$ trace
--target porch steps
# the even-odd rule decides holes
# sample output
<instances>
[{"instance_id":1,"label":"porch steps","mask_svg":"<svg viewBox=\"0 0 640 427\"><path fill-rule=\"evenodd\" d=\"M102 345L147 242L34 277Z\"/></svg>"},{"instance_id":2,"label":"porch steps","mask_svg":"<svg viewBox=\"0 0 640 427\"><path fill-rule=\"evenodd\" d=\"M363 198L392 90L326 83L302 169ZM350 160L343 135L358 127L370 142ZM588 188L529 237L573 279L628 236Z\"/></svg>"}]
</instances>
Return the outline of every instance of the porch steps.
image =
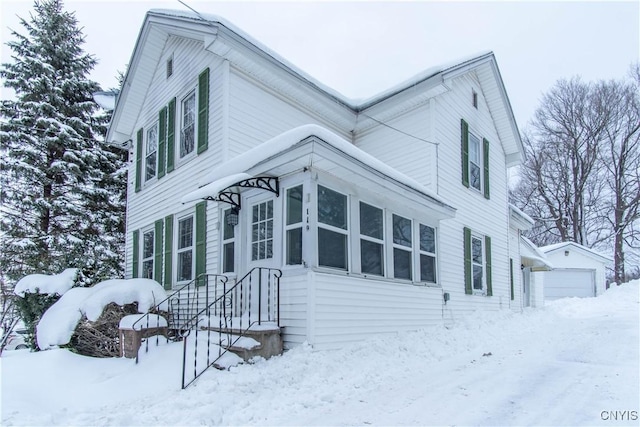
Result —
<instances>
[{"instance_id":1,"label":"porch steps","mask_svg":"<svg viewBox=\"0 0 640 427\"><path fill-rule=\"evenodd\" d=\"M236 329L213 327L201 329L223 333L223 338L222 347L240 357L245 362L246 362L257 356L267 359L273 356L282 354L283 350L283 343L281 333L281 329L274 323L268 322L261 325L254 325L248 330L243 331ZM229 369L218 361L214 366L219 369Z\"/></svg>"}]
</instances>

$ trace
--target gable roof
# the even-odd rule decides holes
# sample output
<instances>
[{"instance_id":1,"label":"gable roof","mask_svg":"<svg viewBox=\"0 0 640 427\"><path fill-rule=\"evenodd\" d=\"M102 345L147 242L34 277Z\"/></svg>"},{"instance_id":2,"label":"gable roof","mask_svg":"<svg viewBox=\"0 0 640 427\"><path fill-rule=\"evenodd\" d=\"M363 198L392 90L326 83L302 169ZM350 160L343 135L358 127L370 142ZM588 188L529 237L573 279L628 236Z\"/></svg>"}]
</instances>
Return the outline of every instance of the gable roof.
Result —
<instances>
[{"instance_id":1,"label":"gable roof","mask_svg":"<svg viewBox=\"0 0 640 427\"><path fill-rule=\"evenodd\" d=\"M586 256L593 258L601 262L606 263L613 262L613 259L611 257L601 254L594 250L574 242L561 242L554 244L541 247L540 248L541 251L546 254L549 254L569 249L574 250L581 253Z\"/></svg>"},{"instance_id":2,"label":"gable roof","mask_svg":"<svg viewBox=\"0 0 640 427\"><path fill-rule=\"evenodd\" d=\"M431 68L389 89L362 101L353 100L326 86L232 24L219 16L174 10L154 9L147 13L135 46L107 135L107 142L123 142L131 137L157 64L162 54L165 43L169 36L177 36L202 41L204 49L228 60L254 77L284 94L288 94L306 107L325 117L348 131L354 130L354 123L365 126L367 115L363 113L363 120L355 120L358 115L372 108L389 102L404 103L403 108L385 106L388 115L449 90L444 82L474 69L480 82L500 139L507 157L507 167L519 163L523 157L524 150L513 112L493 52L487 52Z\"/></svg>"}]
</instances>

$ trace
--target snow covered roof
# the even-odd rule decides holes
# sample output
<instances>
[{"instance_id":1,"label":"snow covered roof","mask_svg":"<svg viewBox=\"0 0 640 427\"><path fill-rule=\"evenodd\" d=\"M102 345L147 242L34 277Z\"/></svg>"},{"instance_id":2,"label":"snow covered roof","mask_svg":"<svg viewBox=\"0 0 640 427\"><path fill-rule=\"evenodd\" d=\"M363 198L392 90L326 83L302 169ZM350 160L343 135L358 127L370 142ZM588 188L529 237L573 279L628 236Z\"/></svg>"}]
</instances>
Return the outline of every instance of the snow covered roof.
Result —
<instances>
[{"instance_id":1,"label":"snow covered roof","mask_svg":"<svg viewBox=\"0 0 640 427\"><path fill-rule=\"evenodd\" d=\"M521 235L520 246L520 254L522 259L530 262L533 267L538 267L538 269L546 271L554 268L552 264L548 260L545 254L532 242L527 238Z\"/></svg>"},{"instance_id":2,"label":"snow covered roof","mask_svg":"<svg viewBox=\"0 0 640 427\"><path fill-rule=\"evenodd\" d=\"M539 248L543 253L548 254L561 250L570 249L576 250L583 253L584 255L592 257L603 263L613 262L613 258L602 254L594 250L582 245L578 244L574 242L562 242L553 244L541 247Z\"/></svg>"},{"instance_id":3,"label":"snow covered roof","mask_svg":"<svg viewBox=\"0 0 640 427\"><path fill-rule=\"evenodd\" d=\"M532 218L514 205L509 203L510 219L510 225L514 226L521 230L530 230L536 222Z\"/></svg>"},{"instance_id":4,"label":"snow covered roof","mask_svg":"<svg viewBox=\"0 0 640 427\"><path fill-rule=\"evenodd\" d=\"M152 9L147 14L134 49L125 78L121 95L118 97L111 125L106 140L122 142L130 139L141 107L167 39L171 34L202 41L205 49L228 61L279 92L287 94L304 106L316 112L346 130L352 130L355 122L357 126L372 125L366 114L359 120L354 120L361 111L383 104L390 99L411 104L408 98L419 96L422 103L427 98L449 90L443 81L474 69L481 84L507 157L508 167L521 161L524 151L517 126L493 52L485 52L430 68L397 85L362 101L351 99L323 84L223 18L215 15L164 9ZM395 109L388 106L374 113L379 121L385 115L397 114L402 108ZM395 97L401 93L408 96Z\"/></svg>"},{"instance_id":5,"label":"snow covered roof","mask_svg":"<svg viewBox=\"0 0 640 427\"><path fill-rule=\"evenodd\" d=\"M200 188L184 196L180 202L185 203L210 196L215 197L218 192L239 181L252 176L248 172L263 162L297 146L311 143L313 135L343 155L349 158L367 166L400 185L410 188L441 207L451 212L451 217L455 210L423 185L417 181L400 172L378 159L363 151L334 133L320 126L313 124L309 124L291 130L281 134L226 162L216 168L200 182Z\"/></svg>"}]
</instances>

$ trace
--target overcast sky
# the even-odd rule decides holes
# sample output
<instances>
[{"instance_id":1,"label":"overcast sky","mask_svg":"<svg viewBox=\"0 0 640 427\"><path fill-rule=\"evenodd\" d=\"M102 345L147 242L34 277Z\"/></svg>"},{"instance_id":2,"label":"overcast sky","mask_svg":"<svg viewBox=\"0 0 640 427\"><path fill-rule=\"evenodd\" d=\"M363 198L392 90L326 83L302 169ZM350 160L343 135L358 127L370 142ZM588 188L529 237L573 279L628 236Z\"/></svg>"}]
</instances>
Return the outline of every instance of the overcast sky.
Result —
<instances>
[{"instance_id":1,"label":"overcast sky","mask_svg":"<svg viewBox=\"0 0 640 427\"><path fill-rule=\"evenodd\" d=\"M580 75L586 80L621 78L626 74L632 62L638 61L640 53L640 7L638 1L566 2L451 2L422 1L388 2L359 1L355 2L269 2L265 1L229 2L184 0L199 12L222 16L321 82L351 98L367 98L414 75L426 68L490 49L495 53L518 124L521 130L532 117L542 95L559 79ZM146 11L153 8L187 9L177 1L85 1L65 1L66 10L75 11L86 38L85 50L100 60L91 77L105 88L116 87L116 74L128 63ZM2 34L2 63L9 61L11 52L3 45L12 38L7 27L25 33L16 16L28 18L33 2L23 0L1 0L0 7ZM9 96L3 89L2 98Z\"/></svg>"}]
</instances>

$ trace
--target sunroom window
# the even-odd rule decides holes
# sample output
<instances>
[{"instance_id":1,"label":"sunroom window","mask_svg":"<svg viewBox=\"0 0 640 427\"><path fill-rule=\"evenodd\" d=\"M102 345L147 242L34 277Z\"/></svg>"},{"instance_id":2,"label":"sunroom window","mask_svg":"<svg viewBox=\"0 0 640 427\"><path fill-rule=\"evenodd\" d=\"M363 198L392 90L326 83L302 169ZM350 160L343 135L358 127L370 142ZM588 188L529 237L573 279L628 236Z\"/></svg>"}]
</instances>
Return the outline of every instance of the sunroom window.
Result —
<instances>
[{"instance_id":1,"label":"sunroom window","mask_svg":"<svg viewBox=\"0 0 640 427\"><path fill-rule=\"evenodd\" d=\"M303 216L303 206L302 202L303 186L299 185L286 190L286 202L287 206L286 215L286 223L285 227L286 233L286 265L298 265L302 264L302 238Z\"/></svg>"},{"instance_id":2,"label":"sunroom window","mask_svg":"<svg viewBox=\"0 0 640 427\"><path fill-rule=\"evenodd\" d=\"M394 278L412 280L413 276L412 271L412 220L394 214L392 217L393 221L393 254Z\"/></svg>"},{"instance_id":3,"label":"sunroom window","mask_svg":"<svg viewBox=\"0 0 640 427\"><path fill-rule=\"evenodd\" d=\"M346 270L348 266L348 223L347 196L318 184L318 262L320 266L328 267Z\"/></svg>"},{"instance_id":4,"label":"sunroom window","mask_svg":"<svg viewBox=\"0 0 640 427\"><path fill-rule=\"evenodd\" d=\"M384 231L383 210L360 201L360 241L361 273L384 276Z\"/></svg>"},{"instance_id":5,"label":"sunroom window","mask_svg":"<svg viewBox=\"0 0 640 427\"><path fill-rule=\"evenodd\" d=\"M423 282L436 283L436 240L435 229L427 225L419 224L420 248L420 280Z\"/></svg>"}]
</instances>

